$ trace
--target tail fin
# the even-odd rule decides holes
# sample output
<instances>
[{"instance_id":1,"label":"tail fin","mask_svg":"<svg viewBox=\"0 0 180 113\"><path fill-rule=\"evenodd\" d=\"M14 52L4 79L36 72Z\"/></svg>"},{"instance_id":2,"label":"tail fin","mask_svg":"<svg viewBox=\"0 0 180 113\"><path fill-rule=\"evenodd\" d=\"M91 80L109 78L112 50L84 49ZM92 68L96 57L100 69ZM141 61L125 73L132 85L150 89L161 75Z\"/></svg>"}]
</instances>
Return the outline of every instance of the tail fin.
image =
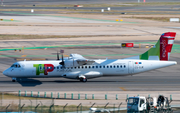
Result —
<instances>
[{"instance_id":1,"label":"tail fin","mask_svg":"<svg viewBox=\"0 0 180 113\"><path fill-rule=\"evenodd\" d=\"M171 51L173 44L176 34L175 32L166 32L168 33L163 33L158 41L155 45L155 46L150 49L144 53L140 55L139 54L139 59L144 60L161 60L168 61L170 56Z\"/></svg>"}]
</instances>

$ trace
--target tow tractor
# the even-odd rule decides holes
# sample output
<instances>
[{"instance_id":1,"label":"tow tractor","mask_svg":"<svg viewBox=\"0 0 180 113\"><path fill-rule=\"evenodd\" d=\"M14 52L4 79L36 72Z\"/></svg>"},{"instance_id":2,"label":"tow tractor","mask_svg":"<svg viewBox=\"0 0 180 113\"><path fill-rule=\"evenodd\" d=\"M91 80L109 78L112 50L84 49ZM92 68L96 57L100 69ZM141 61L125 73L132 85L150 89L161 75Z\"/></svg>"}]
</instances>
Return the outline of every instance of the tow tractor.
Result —
<instances>
[{"instance_id":1,"label":"tow tractor","mask_svg":"<svg viewBox=\"0 0 180 113\"><path fill-rule=\"evenodd\" d=\"M173 111L170 105L170 104L172 101L173 100L169 101L168 98L162 95L160 95L159 94L158 99L155 97L146 97L142 96L130 97L127 99L127 113L162 113L160 112L165 113L173 113Z\"/></svg>"}]
</instances>

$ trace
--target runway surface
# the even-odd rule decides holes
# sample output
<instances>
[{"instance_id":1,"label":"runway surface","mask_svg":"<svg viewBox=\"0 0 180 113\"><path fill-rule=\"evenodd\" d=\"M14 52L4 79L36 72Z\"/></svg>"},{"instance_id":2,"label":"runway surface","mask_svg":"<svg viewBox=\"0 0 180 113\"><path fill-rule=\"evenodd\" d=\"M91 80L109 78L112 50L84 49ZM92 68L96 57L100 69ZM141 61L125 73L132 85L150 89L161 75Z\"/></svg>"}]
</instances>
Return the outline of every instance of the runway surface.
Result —
<instances>
[{"instance_id":1,"label":"runway surface","mask_svg":"<svg viewBox=\"0 0 180 113\"><path fill-rule=\"evenodd\" d=\"M30 6L24 7L12 6L8 6L0 7L2 10L0 13L0 14L4 16L9 15L13 16L16 15L27 15L24 13L28 13L32 15L41 14L51 14L68 13L77 13L94 14L127 14L125 13L130 14L179 14L179 5L167 5L163 6L159 5L155 6L141 6L134 5L136 6L131 6L115 7L111 7L111 12L106 11L107 7L72 7L74 6L70 7L50 7L45 6L43 7L36 7ZM12 9L16 9L16 11L12 11L14 10L11 11L12 13L7 13L7 11L8 11ZM32 9L34 9L34 13L33 14L29 11ZM102 9L106 10L102 13L101 10ZM17 14L17 12L21 12L21 14ZM30 10L28 11L22 11L23 10ZM2 11L4 10L8 10L6 11ZM47 11L42 11L45 10ZM20 11L18 11L19 9Z\"/></svg>"},{"instance_id":2,"label":"runway surface","mask_svg":"<svg viewBox=\"0 0 180 113\"><path fill-rule=\"evenodd\" d=\"M126 11L180 11L178 10L179 6L180 5L167 5L165 6L132 6L116 7L111 7L111 10L115 10ZM11 6L7 6L5 7L1 7L1 9L75 9L79 10L77 9L86 10L96 10L107 9L107 7L45 7L47 6L43 7L21 7L13 6L15 7Z\"/></svg>"},{"instance_id":3,"label":"runway surface","mask_svg":"<svg viewBox=\"0 0 180 113\"><path fill-rule=\"evenodd\" d=\"M46 4L51 5L49 4L55 5L59 3L64 4L88 4L92 3L90 4L101 3L108 3L106 4L110 3L108 4L113 3L127 3L138 2L138 0L119 0L121 1L115 0L110 0L112 1L106 0L50 0L52 1L44 0L38 0L40 1L34 0L23 0L23 2L18 0L4 0L4 2L3 3L7 5L26 5L24 4L28 5L33 4L48 5ZM169 0L146 0L146 2L169 2ZM179 0L171 0L171 2L179 2ZM142 0L139 1L143 2Z\"/></svg>"},{"instance_id":4,"label":"runway surface","mask_svg":"<svg viewBox=\"0 0 180 113\"><path fill-rule=\"evenodd\" d=\"M179 3L177 4L172 4L173 2L175 3L180 1L176 0L171 0L170 2L172 3L165 3L170 1L166 0L148 0L145 2L149 3L156 2L159 4L149 5L136 5L130 4L128 5L123 3L136 3L139 1L137 0L123 0L119 1L115 0L108 1L108 0L62 0L59 1L55 0L50 1L44 0L37 1L31 0L26 1L26 0L22 2L17 0L14 1L10 0L1 0L4 1L0 3L4 5L5 6L1 6L0 9L2 9L2 12L1 10L0 14L4 16L8 15L12 16L17 15L26 15L22 13L30 13L31 13L30 10L33 9L34 9L34 15L39 14L50 14L69 13L92 14L96 14L100 13L105 14L179 14ZM95 6L91 7L86 6L84 7L75 7L72 5L77 4L105 4L115 5L119 4L119 6L117 6L111 7L111 11L113 11L114 12L107 11L105 10L108 8L102 5L102 7ZM21 14L16 14L7 13L6 10L8 11L11 10L11 12L15 12L12 10L10 9L16 9L16 11L20 10ZM68 6L63 6L63 4L71 4L71 6L66 7ZM166 4L165 5L161 5L158 3L162 2ZM104 9L105 11L106 12L101 13L101 9ZM50 5L62 5L60 6L53 6L53 7ZM25 6L16 6L18 5L27 5ZM45 6L40 6L40 5L44 5ZM124 4L124 6L121 5ZM22 11L25 10L27 11Z\"/></svg>"},{"instance_id":5,"label":"runway surface","mask_svg":"<svg viewBox=\"0 0 180 113\"><path fill-rule=\"evenodd\" d=\"M179 52L175 52L171 54L170 60L179 62L177 65L151 71L130 76L105 77L98 78L94 79L88 79L88 82L84 83L80 82L77 80L71 80L63 78L38 78L34 79L34 78L25 79L15 83L11 82L11 78L6 77L2 73L5 69L9 67L18 59L38 59L36 58L43 59L56 59L56 52L61 48L53 48L51 49L46 49L28 50L24 50L24 52L14 51L8 51L0 52L1 55L0 60L0 87L1 91L8 91L27 90L32 91L30 90L37 91L180 91L180 68L179 63L180 61ZM70 48L65 48L65 54L76 53L84 55L86 58L99 59L99 58L104 59L108 57L110 59L120 58L124 58L132 56L145 52L147 48L122 49L118 47L111 46L104 48L100 46L96 48L76 48L78 47Z\"/></svg>"}]
</instances>

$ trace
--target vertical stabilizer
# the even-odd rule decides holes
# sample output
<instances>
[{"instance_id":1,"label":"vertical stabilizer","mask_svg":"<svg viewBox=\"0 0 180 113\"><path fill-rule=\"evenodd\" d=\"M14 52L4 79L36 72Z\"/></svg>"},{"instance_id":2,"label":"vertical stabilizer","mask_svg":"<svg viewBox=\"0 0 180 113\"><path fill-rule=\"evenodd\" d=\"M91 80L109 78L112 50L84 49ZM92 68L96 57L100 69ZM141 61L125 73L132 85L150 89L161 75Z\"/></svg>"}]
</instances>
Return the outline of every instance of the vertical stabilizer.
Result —
<instances>
[{"instance_id":1,"label":"vertical stabilizer","mask_svg":"<svg viewBox=\"0 0 180 113\"><path fill-rule=\"evenodd\" d=\"M176 33L174 32L166 32L168 33L163 33L157 43L150 49L144 53L139 56L140 59L143 60L161 60L168 61L170 56L170 53L172 48Z\"/></svg>"},{"instance_id":2,"label":"vertical stabilizer","mask_svg":"<svg viewBox=\"0 0 180 113\"><path fill-rule=\"evenodd\" d=\"M169 33L165 33L161 35L160 42L160 60L165 60L165 61L169 60L170 55L171 51L174 41L176 33L172 32L167 32Z\"/></svg>"}]
</instances>

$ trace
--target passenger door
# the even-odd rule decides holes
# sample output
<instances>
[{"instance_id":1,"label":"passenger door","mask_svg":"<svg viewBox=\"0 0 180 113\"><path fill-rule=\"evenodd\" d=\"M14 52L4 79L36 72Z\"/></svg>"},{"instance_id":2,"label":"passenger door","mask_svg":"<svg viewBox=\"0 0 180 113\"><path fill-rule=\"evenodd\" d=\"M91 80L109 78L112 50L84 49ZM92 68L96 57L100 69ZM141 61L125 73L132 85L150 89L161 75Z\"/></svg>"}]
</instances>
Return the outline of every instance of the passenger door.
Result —
<instances>
[{"instance_id":1,"label":"passenger door","mask_svg":"<svg viewBox=\"0 0 180 113\"><path fill-rule=\"evenodd\" d=\"M132 61L128 61L128 70L129 74L132 74L134 71L134 62Z\"/></svg>"}]
</instances>

